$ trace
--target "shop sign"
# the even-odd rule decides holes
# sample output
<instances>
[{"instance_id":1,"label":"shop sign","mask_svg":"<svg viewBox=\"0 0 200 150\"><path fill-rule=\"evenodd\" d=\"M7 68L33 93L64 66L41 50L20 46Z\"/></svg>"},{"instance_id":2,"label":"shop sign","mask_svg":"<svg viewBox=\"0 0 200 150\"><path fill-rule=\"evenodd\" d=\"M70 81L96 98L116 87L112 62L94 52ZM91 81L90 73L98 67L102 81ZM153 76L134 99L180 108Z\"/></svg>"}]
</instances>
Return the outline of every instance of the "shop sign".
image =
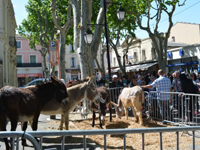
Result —
<instances>
[{"instance_id":1,"label":"shop sign","mask_svg":"<svg viewBox=\"0 0 200 150\"><path fill-rule=\"evenodd\" d=\"M184 53L183 49L180 49L179 52L179 56L183 56L184 54Z\"/></svg>"},{"instance_id":2,"label":"shop sign","mask_svg":"<svg viewBox=\"0 0 200 150\"><path fill-rule=\"evenodd\" d=\"M18 74L18 77L40 77L42 75L39 73L29 73L25 74Z\"/></svg>"},{"instance_id":3,"label":"shop sign","mask_svg":"<svg viewBox=\"0 0 200 150\"><path fill-rule=\"evenodd\" d=\"M50 41L49 44L49 60L53 67L54 65L55 67L57 60L57 41Z\"/></svg>"}]
</instances>

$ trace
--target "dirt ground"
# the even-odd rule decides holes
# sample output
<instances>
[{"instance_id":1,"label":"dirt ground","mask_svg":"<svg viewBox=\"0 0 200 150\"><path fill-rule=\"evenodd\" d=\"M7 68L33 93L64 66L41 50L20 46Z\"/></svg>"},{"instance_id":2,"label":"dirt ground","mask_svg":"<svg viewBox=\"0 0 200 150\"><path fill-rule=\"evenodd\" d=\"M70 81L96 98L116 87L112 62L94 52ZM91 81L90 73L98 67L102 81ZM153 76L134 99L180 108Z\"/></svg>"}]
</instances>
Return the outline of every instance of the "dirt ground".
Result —
<instances>
[{"instance_id":1,"label":"dirt ground","mask_svg":"<svg viewBox=\"0 0 200 150\"><path fill-rule=\"evenodd\" d=\"M103 124L103 129L122 129L129 128L127 129L138 128L142 128L163 127L173 127L169 125L161 125L161 123L157 122L150 122L144 121L146 125L142 126L135 122L135 118L133 117L129 117L129 120L126 120L124 116L122 119L116 119L114 116L112 122L109 122L109 117L106 117L106 122L104 126ZM141 150L142 148L142 135L140 134L127 134L126 137L126 149L129 150ZM101 130L99 126L99 121L97 118L95 121L96 125L92 129L91 122L92 124L92 119L89 119L85 120L74 120L72 121L75 126L69 126L70 130L90 130L99 129ZM159 133L152 133L150 134L145 134L144 136L145 140L144 145L145 143L145 150L153 150L160 149L160 138ZM118 150L123 149L123 135L107 135L107 150L120 149ZM172 132L170 133L163 133L163 149L166 150L175 150L176 148L176 133ZM192 137L187 134L185 134L179 133L179 149L182 150L187 150L192 149ZM87 138L92 140L93 141L103 149L104 143L104 137L101 135L96 135L94 136L87 136ZM195 143L196 145L200 145L200 139L196 137ZM59 120L54 123L59 124Z\"/></svg>"}]
</instances>

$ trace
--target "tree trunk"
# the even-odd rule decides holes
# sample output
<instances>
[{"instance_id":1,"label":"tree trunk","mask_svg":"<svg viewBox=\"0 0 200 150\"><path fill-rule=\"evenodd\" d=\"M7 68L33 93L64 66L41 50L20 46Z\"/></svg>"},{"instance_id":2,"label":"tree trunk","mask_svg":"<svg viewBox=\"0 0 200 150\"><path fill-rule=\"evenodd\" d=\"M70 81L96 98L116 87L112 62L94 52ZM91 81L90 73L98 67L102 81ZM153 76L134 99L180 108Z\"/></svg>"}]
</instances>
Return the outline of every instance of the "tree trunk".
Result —
<instances>
[{"instance_id":1,"label":"tree trunk","mask_svg":"<svg viewBox=\"0 0 200 150\"><path fill-rule=\"evenodd\" d=\"M66 41L65 35L66 37L65 32L64 34L61 30L61 40L60 55L60 60L61 74L61 78L64 79L65 79L65 39Z\"/></svg>"}]
</instances>

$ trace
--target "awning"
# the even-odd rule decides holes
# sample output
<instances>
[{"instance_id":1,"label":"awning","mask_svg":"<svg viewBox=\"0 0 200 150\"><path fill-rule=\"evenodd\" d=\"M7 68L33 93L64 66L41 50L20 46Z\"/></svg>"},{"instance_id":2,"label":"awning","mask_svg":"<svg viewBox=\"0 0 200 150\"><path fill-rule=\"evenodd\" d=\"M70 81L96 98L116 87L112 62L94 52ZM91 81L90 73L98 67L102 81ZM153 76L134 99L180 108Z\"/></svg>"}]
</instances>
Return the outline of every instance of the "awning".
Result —
<instances>
[{"instance_id":1,"label":"awning","mask_svg":"<svg viewBox=\"0 0 200 150\"><path fill-rule=\"evenodd\" d=\"M112 69L111 72L114 73L119 71L120 70L119 66L118 68Z\"/></svg>"},{"instance_id":2,"label":"awning","mask_svg":"<svg viewBox=\"0 0 200 150\"><path fill-rule=\"evenodd\" d=\"M128 67L126 69L127 72L134 71L138 71L143 70L141 71L147 70L149 70L147 69L155 65L156 64L158 63L156 62L154 63L141 64Z\"/></svg>"},{"instance_id":3,"label":"awning","mask_svg":"<svg viewBox=\"0 0 200 150\"><path fill-rule=\"evenodd\" d=\"M156 62L154 63L140 64L131 66L127 66L126 68L126 72L137 71L139 71L142 70L140 71L149 70L147 69L155 65L156 64L158 63ZM120 67L116 68L110 71L113 73L117 72L121 69L119 68Z\"/></svg>"}]
</instances>

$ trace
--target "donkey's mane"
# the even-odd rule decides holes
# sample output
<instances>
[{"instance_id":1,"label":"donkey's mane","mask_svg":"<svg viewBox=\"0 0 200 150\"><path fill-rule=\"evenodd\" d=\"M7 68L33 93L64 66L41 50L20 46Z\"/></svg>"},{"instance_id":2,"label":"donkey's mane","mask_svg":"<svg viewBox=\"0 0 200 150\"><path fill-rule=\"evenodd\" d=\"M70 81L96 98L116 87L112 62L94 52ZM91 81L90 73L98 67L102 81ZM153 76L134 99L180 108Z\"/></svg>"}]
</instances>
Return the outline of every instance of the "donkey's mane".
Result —
<instances>
[{"instance_id":1,"label":"donkey's mane","mask_svg":"<svg viewBox=\"0 0 200 150\"><path fill-rule=\"evenodd\" d=\"M41 88L39 87L46 87L47 85L47 87L53 82L51 81L47 81L45 82L40 83L42 84L37 84L35 87Z\"/></svg>"},{"instance_id":2,"label":"donkey's mane","mask_svg":"<svg viewBox=\"0 0 200 150\"><path fill-rule=\"evenodd\" d=\"M78 85L82 83L86 82L90 79L88 78L84 78L83 80L73 81L69 81L69 83L67 87L72 87L76 85Z\"/></svg>"}]
</instances>

